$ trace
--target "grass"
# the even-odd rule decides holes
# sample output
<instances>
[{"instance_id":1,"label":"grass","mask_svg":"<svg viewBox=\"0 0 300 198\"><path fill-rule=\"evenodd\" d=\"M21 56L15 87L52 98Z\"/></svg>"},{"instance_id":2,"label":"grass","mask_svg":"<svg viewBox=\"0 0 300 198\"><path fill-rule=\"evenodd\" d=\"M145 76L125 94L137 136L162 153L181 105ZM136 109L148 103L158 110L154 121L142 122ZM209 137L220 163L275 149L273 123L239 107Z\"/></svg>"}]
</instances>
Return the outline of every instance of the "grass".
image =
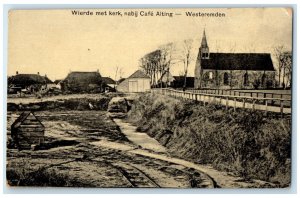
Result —
<instances>
[{"instance_id":1,"label":"grass","mask_svg":"<svg viewBox=\"0 0 300 198\"><path fill-rule=\"evenodd\" d=\"M22 164L18 167L7 169L6 174L8 185L13 186L41 186L64 187L81 187L86 186L86 185L79 181L73 178L72 178L66 174L59 173L55 168L38 167L36 168L28 167L30 166L25 160L23 164Z\"/></svg>"},{"instance_id":2,"label":"grass","mask_svg":"<svg viewBox=\"0 0 300 198\"><path fill-rule=\"evenodd\" d=\"M205 107L199 104L179 100L164 96L152 94L146 94L135 101L129 116L130 121L137 125L139 130L146 132L166 146L174 155L197 162L212 164L216 169L231 171L247 180L255 179L259 179L276 183L281 187L287 187L290 183L290 170L291 126L289 120L279 119L271 113L267 118L262 111L240 110L235 112L231 109L227 111L222 106L212 105Z\"/></svg>"}]
</instances>

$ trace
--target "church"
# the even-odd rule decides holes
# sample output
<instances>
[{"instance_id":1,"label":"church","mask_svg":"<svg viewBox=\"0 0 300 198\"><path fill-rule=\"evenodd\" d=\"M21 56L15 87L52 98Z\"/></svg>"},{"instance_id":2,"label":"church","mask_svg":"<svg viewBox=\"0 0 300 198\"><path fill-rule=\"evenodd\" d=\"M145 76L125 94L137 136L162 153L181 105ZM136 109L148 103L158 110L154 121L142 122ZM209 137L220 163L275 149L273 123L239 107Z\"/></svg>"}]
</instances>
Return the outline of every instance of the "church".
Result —
<instances>
[{"instance_id":1,"label":"church","mask_svg":"<svg viewBox=\"0 0 300 198\"><path fill-rule=\"evenodd\" d=\"M204 29L203 35L196 62L195 71L195 76L194 85L195 89L211 88L212 89L266 89L271 88L275 86L275 70L272 61L270 53L218 53L210 52Z\"/></svg>"}]
</instances>

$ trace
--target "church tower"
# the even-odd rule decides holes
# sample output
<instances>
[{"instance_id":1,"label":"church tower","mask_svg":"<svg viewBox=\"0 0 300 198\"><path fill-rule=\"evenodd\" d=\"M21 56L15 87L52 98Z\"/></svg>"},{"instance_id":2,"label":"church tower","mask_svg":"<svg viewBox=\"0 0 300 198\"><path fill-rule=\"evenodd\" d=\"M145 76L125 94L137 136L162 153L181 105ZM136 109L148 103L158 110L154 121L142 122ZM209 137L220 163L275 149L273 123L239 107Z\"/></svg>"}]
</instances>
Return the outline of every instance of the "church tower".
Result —
<instances>
[{"instance_id":1,"label":"church tower","mask_svg":"<svg viewBox=\"0 0 300 198\"><path fill-rule=\"evenodd\" d=\"M209 59L209 49L206 37L205 29L204 28L201 44L199 50L195 67L194 84L194 88L197 89L201 88L201 80L202 75L201 60L205 59Z\"/></svg>"},{"instance_id":2,"label":"church tower","mask_svg":"<svg viewBox=\"0 0 300 198\"><path fill-rule=\"evenodd\" d=\"M205 30L204 28L203 35L200 48L199 47L200 56L201 54L201 59L208 59L209 57L209 48L207 42Z\"/></svg>"}]
</instances>

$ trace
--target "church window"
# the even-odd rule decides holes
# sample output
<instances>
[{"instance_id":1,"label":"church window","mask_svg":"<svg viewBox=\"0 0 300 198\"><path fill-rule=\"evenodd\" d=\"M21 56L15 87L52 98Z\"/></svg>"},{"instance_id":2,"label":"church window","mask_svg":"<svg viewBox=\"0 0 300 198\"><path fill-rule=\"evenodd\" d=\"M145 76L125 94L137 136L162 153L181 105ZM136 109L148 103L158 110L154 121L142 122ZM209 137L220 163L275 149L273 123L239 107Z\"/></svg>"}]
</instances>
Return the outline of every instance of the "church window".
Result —
<instances>
[{"instance_id":1,"label":"church window","mask_svg":"<svg viewBox=\"0 0 300 198\"><path fill-rule=\"evenodd\" d=\"M243 78L243 82L244 86L248 86L249 84L249 78L248 73L245 73Z\"/></svg>"},{"instance_id":2,"label":"church window","mask_svg":"<svg viewBox=\"0 0 300 198\"><path fill-rule=\"evenodd\" d=\"M213 72L209 72L209 79L213 79Z\"/></svg>"},{"instance_id":3,"label":"church window","mask_svg":"<svg viewBox=\"0 0 300 198\"><path fill-rule=\"evenodd\" d=\"M223 78L223 84L225 85L229 85L229 76L227 72L225 72Z\"/></svg>"}]
</instances>

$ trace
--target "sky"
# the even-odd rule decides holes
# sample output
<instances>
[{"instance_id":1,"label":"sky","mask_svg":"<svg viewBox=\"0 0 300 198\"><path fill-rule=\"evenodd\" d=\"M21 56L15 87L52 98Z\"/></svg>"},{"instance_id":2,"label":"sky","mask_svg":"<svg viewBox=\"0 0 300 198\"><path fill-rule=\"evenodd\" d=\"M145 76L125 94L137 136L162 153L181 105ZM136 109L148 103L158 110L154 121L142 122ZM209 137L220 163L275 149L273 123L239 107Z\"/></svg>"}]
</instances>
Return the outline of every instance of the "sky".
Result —
<instances>
[{"instance_id":1,"label":"sky","mask_svg":"<svg viewBox=\"0 0 300 198\"><path fill-rule=\"evenodd\" d=\"M197 54L204 28L206 32L208 44L211 52L257 52L272 53L275 46L282 45L288 50L292 50L292 10L285 8L226 8L204 9L187 8L183 9L117 9L113 10L107 9L88 10L76 9L78 11L93 11L94 15L72 15L72 10L13 10L9 11L8 44L8 63L7 68L9 77L17 72L22 73L39 73L47 76L52 80L65 78L70 71L100 71L101 76L109 76L115 79L116 67L122 68L122 77L127 77L138 69L139 59L146 54L157 49L161 45L171 42L180 42L186 39L194 39L193 54ZM180 13L172 17L164 16L125 16L124 13L130 11L153 11L155 15L157 11ZM204 13L225 13L225 17L187 17L185 12ZM120 11L124 16L105 16L95 15L97 11ZM177 75L183 72L183 64L176 64L171 69L172 75ZM191 63L188 74L193 77L195 63ZM117 78L121 77L119 72Z\"/></svg>"}]
</instances>

